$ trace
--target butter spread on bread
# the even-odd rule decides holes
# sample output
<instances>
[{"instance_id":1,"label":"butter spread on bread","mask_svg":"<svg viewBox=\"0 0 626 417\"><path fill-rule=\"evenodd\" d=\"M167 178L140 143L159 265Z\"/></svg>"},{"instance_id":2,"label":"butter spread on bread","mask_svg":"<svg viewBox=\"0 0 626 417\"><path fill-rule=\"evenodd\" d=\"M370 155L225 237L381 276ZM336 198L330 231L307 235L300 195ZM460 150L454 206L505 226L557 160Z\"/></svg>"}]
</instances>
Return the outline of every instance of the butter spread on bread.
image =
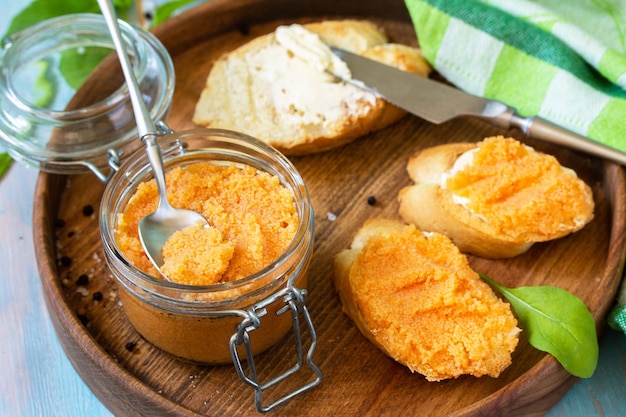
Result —
<instances>
[{"instance_id":1,"label":"butter spread on bread","mask_svg":"<svg viewBox=\"0 0 626 417\"><path fill-rule=\"evenodd\" d=\"M320 72L324 72L328 71L332 74L340 76L341 79L351 78L351 74L347 64L331 51L330 47L325 43L321 39L316 33L312 32L297 24L293 24L288 26L279 26L275 31L276 41L283 47L294 54L308 65Z\"/></svg>"},{"instance_id":2,"label":"butter spread on bread","mask_svg":"<svg viewBox=\"0 0 626 417\"><path fill-rule=\"evenodd\" d=\"M197 102L193 118L194 123L207 127L229 129L248 134L270 144L287 155L299 155L329 150L350 142L370 132L381 129L399 120L406 113L371 93L341 81L295 54L277 40L276 31L256 38L219 58L212 67L205 86ZM324 43L340 47L427 77L431 70L418 49L389 43L385 34L373 22L357 20L322 21L301 26L304 30L316 34Z\"/></svg>"},{"instance_id":3,"label":"butter spread on bread","mask_svg":"<svg viewBox=\"0 0 626 417\"><path fill-rule=\"evenodd\" d=\"M511 363L511 354L518 344L520 330L509 304L502 301L469 265L467 259L446 236L436 233L423 233L413 226L389 219L374 219L366 222L356 234L350 248L342 251L335 257L333 282L345 312L368 339L389 356L410 369L423 375L431 382L465 375L498 377Z\"/></svg>"},{"instance_id":4,"label":"butter spread on bread","mask_svg":"<svg viewBox=\"0 0 626 417\"><path fill-rule=\"evenodd\" d=\"M580 230L593 219L594 203L591 188L581 180L573 170L563 167L553 156L538 152L514 139L499 136L488 138L478 143L457 143L442 145L423 150L410 159L407 168L409 175L415 184L402 189L399 194L400 207L399 213L406 222L414 224L421 230L438 232L449 236L462 251L488 258L505 258L515 256L527 250L535 243L556 239Z\"/></svg>"}]
</instances>

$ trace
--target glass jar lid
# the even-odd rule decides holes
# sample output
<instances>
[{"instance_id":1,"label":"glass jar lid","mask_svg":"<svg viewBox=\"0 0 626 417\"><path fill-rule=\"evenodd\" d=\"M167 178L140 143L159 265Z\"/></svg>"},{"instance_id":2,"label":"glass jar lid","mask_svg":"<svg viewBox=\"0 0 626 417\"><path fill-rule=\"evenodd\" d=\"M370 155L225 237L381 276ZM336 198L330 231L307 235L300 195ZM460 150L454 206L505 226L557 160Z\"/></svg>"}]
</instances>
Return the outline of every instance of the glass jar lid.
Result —
<instances>
[{"instance_id":1,"label":"glass jar lid","mask_svg":"<svg viewBox=\"0 0 626 417\"><path fill-rule=\"evenodd\" d=\"M93 171L97 173L109 164L109 153L112 149L118 154L129 152L140 146L134 115L112 40L103 17L97 14L72 14L48 20L7 37L0 51L0 139L13 158L34 166L43 171L66 174ZM166 49L154 35L120 20L122 35L145 101L154 122L162 121L168 115L174 90L175 78L173 63Z\"/></svg>"}]
</instances>

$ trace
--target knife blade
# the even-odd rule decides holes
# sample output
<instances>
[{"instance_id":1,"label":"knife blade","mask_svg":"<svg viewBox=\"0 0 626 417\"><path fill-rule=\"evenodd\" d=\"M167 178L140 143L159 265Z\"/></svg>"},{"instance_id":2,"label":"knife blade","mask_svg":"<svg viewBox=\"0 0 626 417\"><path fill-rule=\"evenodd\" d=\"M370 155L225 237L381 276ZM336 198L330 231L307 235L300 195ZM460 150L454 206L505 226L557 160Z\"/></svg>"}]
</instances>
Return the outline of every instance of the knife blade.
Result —
<instances>
[{"instance_id":1,"label":"knife blade","mask_svg":"<svg viewBox=\"0 0 626 417\"><path fill-rule=\"evenodd\" d=\"M517 127L528 136L580 151L625 165L626 165L626 153L579 135L549 122L539 117L522 117L515 110L500 102L475 96L443 83L398 69L379 62L330 45L330 50L346 63L351 73L351 78L342 77L341 74L332 74L344 81L368 91L406 111L434 124L441 124L458 117L468 116L480 118L498 127L505 128Z\"/></svg>"}]
</instances>

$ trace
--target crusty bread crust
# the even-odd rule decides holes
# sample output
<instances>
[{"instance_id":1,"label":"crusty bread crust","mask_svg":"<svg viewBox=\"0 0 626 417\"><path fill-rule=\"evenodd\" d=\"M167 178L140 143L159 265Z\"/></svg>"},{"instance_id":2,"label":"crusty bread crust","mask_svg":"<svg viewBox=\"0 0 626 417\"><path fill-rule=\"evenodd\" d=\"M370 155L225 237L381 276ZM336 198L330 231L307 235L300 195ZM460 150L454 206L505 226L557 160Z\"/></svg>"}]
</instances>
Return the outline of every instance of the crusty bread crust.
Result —
<instances>
[{"instance_id":1,"label":"crusty bread crust","mask_svg":"<svg viewBox=\"0 0 626 417\"><path fill-rule=\"evenodd\" d=\"M298 102L286 108L277 108L275 86L270 82L263 81L259 75L261 69L257 68L263 54L275 53L279 45L273 32L257 38L222 56L215 63L208 76L206 85L198 100L193 118L194 123L207 127L235 130L251 135L273 146L287 155L301 155L329 150L346 144L366 134L391 125L404 116L405 112L383 100L347 84L344 90L353 92L337 96L339 101L328 104L334 108L328 110L329 116L325 115L315 122L305 113L300 119ZM431 70L418 49L389 43L385 34L373 22L357 20L322 21L302 26L318 34L325 42L423 76L428 76ZM339 82L329 75L323 80L315 79L315 85L305 85L308 91L315 92ZM272 71L278 71L282 68L273 68ZM285 58L289 51L284 50ZM276 61L269 60L271 65Z\"/></svg>"},{"instance_id":2,"label":"crusty bread crust","mask_svg":"<svg viewBox=\"0 0 626 417\"><path fill-rule=\"evenodd\" d=\"M528 250L534 242L523 242L512 241L506 236L492 236L477 228L476 225L477 221L461 206L452 202L447 194L439 186L432 184L422 184L404 188L400 193L401 204L399 212L402 218L409 223L420 225L424 225L424 230L434 230L453 238L455 244L465 252L488 258L507 258L516 256Z\"/></svg>"},{"instance_id":3,"label":"crusty bread crust","mask_svg":"<svg viewBox=\"0 0 626 417\"><path fill-rule=\"evenodd\" d=\"M516 256L526 251L536 242L556 239L579 230L593 218L594 203L592 193L589 187L579 180L581 190L579 199L584 201L582 212L577 215L584 220L575 226L568 225L554 233L543 235L543 230L539 230L535 233L519 234L499 232L482 218L474 214L465 206L454 201L452 192L440 186L441 177L451 170L459 156L479 145L475 143L452 143L426 149L413 156L407 164L407 171L415 184L404 188L400 191L398 197L400 204L399 213L406 222L416 225L420 230L438 232L449 236L462 251L487 258L507 258ZM562 221L555 212L555 222ZM546 218L553 213L543 213ZM537 194L537 198L541 198L541 194Z\"/></svg>"},{"instance_id":4,"label":"crusty bread crust","mask_svg":"<svg viewBox=\"0 0 626 417\"><path fill-rule=\"evenodd\" d=\"M475 143L452 143L424 149L410 158L407 167L408 174L415 184L401 189L399 196L400 205L399 214L406 222L417 225L421 230L436 231L450 237L462 251L492 258L506 258L515 256L529 249L533 242L522 242L512 241L506 236L491 236L478 226L480 221L462 206L453 202L450 193L440 187L439 182L442 175L450 170L460 155L476 147Z\"/></svg>"},{"instance_id":5,"label":"crusty bread crust","mask_svg":"<svg viewBox=\"0 0 626 417\"><path fill-rule=\"evenodd\" d=\"M396 357L393 353L388 351L386 347L373 335L372 331L366 323L357 305L357 298L353 292L349 277L351 268L370 237L375 236L383 236L401 232L404 225L398 221L387 219L375 219L367 222L357 231L353 239L350 249L344 250L337 254L334 260L334 266L333 283L336 291L342 303L342 309L353 321L362 334L381 350L391 357Z\"/></svg>"}]
</instances>

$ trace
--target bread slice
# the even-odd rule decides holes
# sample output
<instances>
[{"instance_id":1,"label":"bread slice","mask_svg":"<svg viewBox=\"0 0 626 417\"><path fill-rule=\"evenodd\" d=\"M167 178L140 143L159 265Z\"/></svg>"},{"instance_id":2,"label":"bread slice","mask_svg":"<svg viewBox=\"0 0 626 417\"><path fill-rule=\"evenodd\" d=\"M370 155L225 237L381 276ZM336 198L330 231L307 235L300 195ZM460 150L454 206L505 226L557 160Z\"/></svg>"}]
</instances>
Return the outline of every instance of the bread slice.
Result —
<instances>
[{"instance_id":1,"label":"bread slice","mask_svg":"<svg viewBox=\"0 0 626 417\"><path fill-rule=\"evenodd\" d=\"M400 215L406 222L416 225L420 230L438 232L450 237L461 251L488 258L506 258L515 256L529 249L534 243L556 239L577 231L593 219L594 203L591 189L579 178L573 170L562 167L553 156L541 153L513 139L500 136L488 138L478 143L457 143L438 146L421 151L410 159L407 166L408 173L415 184L404 188L399 193Z\"/></svg>"},{"instance_id":2,"label":"bread slice","mask_svg":"<svg viewBox=\"0 0 626 417\"><path fill-rule=\"evenodd\" d=\"M283 47L273 32L257 38L220 57L209 73L206 84L197 102L193 118L194 123L207 127L228 129L242 132L262 140L288 155L300 155L324 151L346 144L370 132L381 129L399 120L405 112L370 93L341 81L315 68ZM315 33L325 42L426 77L431 70L418 49L398 44L390 44L385 34L372 22L359 20L322 21L302 26Z\"/></svg>"},{"instance_id":3,"label":"bread slice","mask_svg":"<svg viewBox=\"0 0 626 417\"><path fill-rule=\"evenodd\" d=\"M446 236L436 233L424 234L413 226L389 219L374 219L366 222L356 234L350 248L342 251L335 257L333 283L342 303L343 311L352 319L363 335L394 360L423 375L431 382L466 375L497 377L511 362L511 355L518 343L520 330L509 304L502 301L469 265L466 258Z\"/></svg>"}]
</instances>

